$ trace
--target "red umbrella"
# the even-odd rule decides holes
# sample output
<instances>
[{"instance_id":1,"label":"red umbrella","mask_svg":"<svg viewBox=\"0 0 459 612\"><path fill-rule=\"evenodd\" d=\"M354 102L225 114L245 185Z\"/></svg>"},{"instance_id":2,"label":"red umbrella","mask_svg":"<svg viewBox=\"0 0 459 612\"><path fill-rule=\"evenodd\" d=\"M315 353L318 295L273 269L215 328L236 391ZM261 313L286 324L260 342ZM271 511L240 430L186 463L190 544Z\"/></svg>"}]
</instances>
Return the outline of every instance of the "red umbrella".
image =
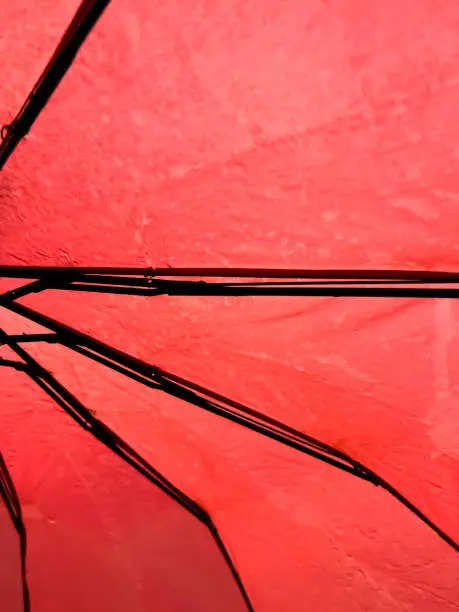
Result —
<instances>
[{"instance_id":1,"label":"red umbrella","mask_svg":"<svg viewBox=\"0 0 459 612\"><path fill-rule=\"evenodd\" d=\"M22 609L45 610L280 610L449 610L457 607L458 475L456 395L456 289L454 130L457 7L448 1L433 10L429 4L371 3L246 3L152 7L147 3L113 4L97 22L108 2L84 1L17 117L7 119L0 154L2 185L2 376L3 400L0 532L5 541L1 588L10 610ZM2 86L9 107L19 103L29 80L51 50L73 7L51 7L46 16L20 3L3 9L10 80ZM68 75L55 90L91 31Z\"/></svg>"}]
</instances>

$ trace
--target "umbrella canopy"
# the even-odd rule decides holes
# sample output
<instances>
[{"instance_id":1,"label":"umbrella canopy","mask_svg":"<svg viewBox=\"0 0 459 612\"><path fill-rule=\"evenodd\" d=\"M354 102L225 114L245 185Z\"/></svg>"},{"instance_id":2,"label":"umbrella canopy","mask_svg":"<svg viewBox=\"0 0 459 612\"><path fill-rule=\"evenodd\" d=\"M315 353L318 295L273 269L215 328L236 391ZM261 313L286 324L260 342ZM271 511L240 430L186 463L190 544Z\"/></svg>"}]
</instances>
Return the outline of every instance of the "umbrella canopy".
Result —
<instances>
[{"instance_id":1,"label":"umbrella canopy","mask_svg":"<svg viewBox=\"0 0 459 612\"><path fill-rule=\"evenodd\" d=\"M25 137L23 102L51 55L62 73L107 3L84 2L65 37L60 39L77 8L72 1L35 5L19 0L1 7L2 49L3 151L11 153L0 176L1 317L3 347L1 428L0 587L9 612L28 604L21 578L27 532L27 581L32 610L248 610L456 610L459 600L459 473L457 397L459 387L456 276L414 273L458 270L456 134L459 7L453 2L373 1L167 3L157 7L143 0L114 2L106 9L48 104ZM97 270L99 279L68 275L69 266L136 266L136 270ZM269 286L259 268L291 268L288 287L273 270ZM39 280L36 294L9 293L26 282ZM59 334L58 343L34 336L25 344L19 334ZM19 270L13 266L60 266L66 270ZM59 80L54 63L44 76L56 85ZM364 273L336 273L336 269L372 270Z\"/></svg>"}]
</instances>

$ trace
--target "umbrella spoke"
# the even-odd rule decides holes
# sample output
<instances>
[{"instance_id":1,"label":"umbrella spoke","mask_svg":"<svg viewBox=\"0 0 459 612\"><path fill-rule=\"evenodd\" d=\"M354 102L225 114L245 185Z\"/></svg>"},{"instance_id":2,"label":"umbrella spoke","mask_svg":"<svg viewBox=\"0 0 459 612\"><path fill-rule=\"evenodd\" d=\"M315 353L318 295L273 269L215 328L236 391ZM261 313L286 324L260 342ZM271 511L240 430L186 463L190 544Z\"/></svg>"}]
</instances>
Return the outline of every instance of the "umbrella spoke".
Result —
<instances>
[{"instance_id":1,"label":"umbrella spoke","mask_svg":"<svg viewBox=\"0 0 459 612\"><path fill-rule=\"evenodd\" d=\"M58 334L49 333L45 333L39 334L12 334L5 336L0 336L0 345L8 345L14 343L22 343L39 342L56 343L60 342Z\"/></svg>"},{"instance_id":2,"label":"umbrella spoke","mask_svg":"<svg viewBox=\"0 0 459 612\"><path fill-rule=\"evenodd\" d=\"M0 358L0 366L9 367L10 367L19 371L23 371L26 367L24 363L6 359Z\"/></svg>"},{"instance_id":3,"label":"umbrella spoke","mask_svg":"<svg viewBox=\"0 0 459 612\"><path fill-rule=\"evenodd\" d=\"M0 278L34 278L42 281L43 285L33 283L0 296L0 304L33 292L42 291L46 288L82 292L148 296L166 295L175 296L277 296L383 298L459 298L459 274L450 272L361 270L288 270L227 268L223 269L212 268L206 269L163 268L153 269L129 268L79 268L0 266ZM231 278L231 282L216 279ZM252 281L240 281L250 277Z\"/></svg>"},{"instance_id":4,"label":"umbrella spoke","mask_svg":"<svg viewBox=\"0 0 459 612\"><path fill-rule=\"evenodd\" d=\"M115 278L124 277L140 277L151 279L159 277L244 278L285 279L314 279L319 280L330 279L338 281L349 280L354 281L358 280L363 281L375 280L386 281L414 281L428 283L449 282L447 283L459 282L459 272L416 270L340 269L323 269L239 268L234 267L218 268L189 268L171 267L161 268L127 267L67 266L63 267L55 266L26 266L0 265L0 277L9 278L41 278L53 275L61 275L66 276L73 274L89 276L96 280L109 277Z\"/></svg>"},{"instance_id":5,"label":"umbrella spoke","mask_svg":"<svg viewBox=\"0 0 459 612\"><path fill-rule=\"evenodd\" d=\"M34 293L39 293L44 291L47 289L63 289L71 285L75 278L75 274L70 273L66 275L60 275L50 274L19 287L1 294L0 295L0 306Z\"/></svg>"},{"instance_id":6,"label":"umbrella spoke","mask_svg":"<svg viewBox=\"0 0 459 612\"><path fill-rule=\"evenodd\" d=\"M20 287L4 293L0 295L0 306L6 303L33 293L38 293L49 287L49 286L40 279L27 284Z\"/></svg>"}]
</instances>

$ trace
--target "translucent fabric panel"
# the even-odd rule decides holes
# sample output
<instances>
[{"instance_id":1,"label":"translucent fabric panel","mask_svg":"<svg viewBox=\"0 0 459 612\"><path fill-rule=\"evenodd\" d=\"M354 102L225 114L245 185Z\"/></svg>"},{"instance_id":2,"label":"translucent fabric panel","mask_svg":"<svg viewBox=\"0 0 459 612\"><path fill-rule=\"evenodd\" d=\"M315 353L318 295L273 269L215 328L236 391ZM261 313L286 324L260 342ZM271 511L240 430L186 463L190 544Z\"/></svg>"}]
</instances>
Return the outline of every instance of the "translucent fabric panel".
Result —
<instances>
[{"instance_id":1,"label":"translucent fabric panel","mask_svg":"<svg viewBox=\"0 0 459 612\"><path fill-rule=\"evenodd\" d=\"M15 372L6 378L2 370L2 381L8 393L2 412L1 442L9 458L22 501L29 540L28 564L32 609L38 612L71 611L123 611L195 612L221 610L229 612L247 610L232 574L208 529L180 505L148 481L87 433L20 373Z\"/></svg>"}]
</instances>

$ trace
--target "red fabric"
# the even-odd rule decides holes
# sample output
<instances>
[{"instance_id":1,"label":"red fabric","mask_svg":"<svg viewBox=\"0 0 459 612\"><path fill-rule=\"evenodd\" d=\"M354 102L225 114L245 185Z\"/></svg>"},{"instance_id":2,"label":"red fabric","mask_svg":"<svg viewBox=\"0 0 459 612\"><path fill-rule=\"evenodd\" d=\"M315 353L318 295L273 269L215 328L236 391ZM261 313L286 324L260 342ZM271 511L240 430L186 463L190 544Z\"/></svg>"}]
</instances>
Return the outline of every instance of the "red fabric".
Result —
<instances>
[{"instance_id":1,"label":"red fabric","mask_svg":"<svg viewBox=\"0 0 459 612\"><path fill-rule=\"evenodd\" d=\"M457 200L458 83L457 79L459 6L453 0L409 2L405 0L280 2L178 2L155 6L143 0L119 0L108 9L52 101L0 177L1 264L162 265L409 268L457 270L459 262ZM459 310L454 300L143 298L46 293L23 302L158 365L231 396L342 449L396 486L455 539L459 538L458 392ZM458 556L388 494L193 408L127 382L55 346L37 352L59 378L185 492L205 504L222 533L257 611L338 610L455 610L459 601ZM2 36L2 94L5 123L30 89L76 7L71 2L32 7L23 1L1 6ZM24 437L24 450L17 446L13 459L17 473L26 468L31 440ZM20 320L2 311L0 324L12 331L27 329ZM24 392L20 385L8 395L8 410L13 413ZM34 488L24 479L19 493L33 497ZM74 612L85 608L75 599Z\"/></svg>"}]
</instances>

